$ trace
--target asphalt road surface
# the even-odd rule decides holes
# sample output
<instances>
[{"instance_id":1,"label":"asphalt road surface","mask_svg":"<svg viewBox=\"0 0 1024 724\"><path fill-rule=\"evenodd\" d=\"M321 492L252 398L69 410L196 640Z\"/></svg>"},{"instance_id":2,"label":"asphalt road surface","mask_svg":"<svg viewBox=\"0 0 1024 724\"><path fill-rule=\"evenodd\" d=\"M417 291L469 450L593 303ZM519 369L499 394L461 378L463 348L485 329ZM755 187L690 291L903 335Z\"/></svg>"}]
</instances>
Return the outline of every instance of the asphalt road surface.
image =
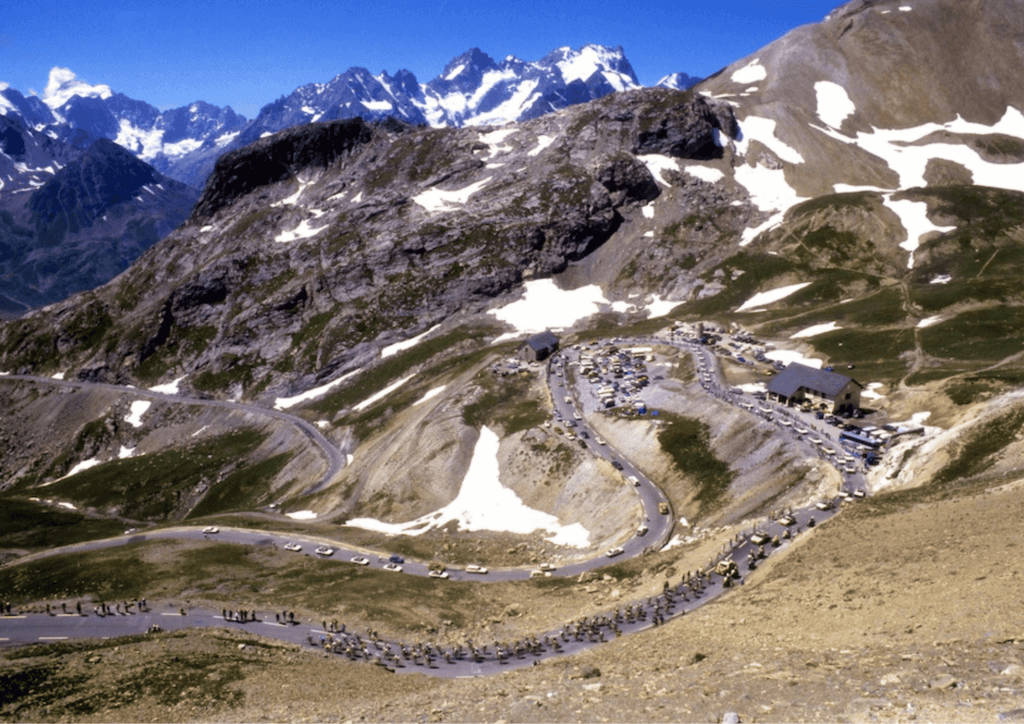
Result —
<instances>
[{"instance_id":1,"label":"asphalt road surface","mask_svg":"<svg viewBox=\"0 0 1024 724\"><path fill-rule=\"evenodd\" d=\"M301 622L283 623L274 612L261 612L251 621L224 620L223 613L198 609L137 611L100 615L95 612L0 616L0 647L78 638L105 638L145 632L155 625L164 630L201 626L242 627L262 635L306 645L317 651L325 649L348 659L370 661L397 671L418 671L439 676L479 676L535 663L550 657L574 653L612 638L660 625L723 595L728 583L737 587L763 557L788 546L793 537L836 514L844 502L838 497L813 507L788 512L733 540L705 570L692 572L660 596L625 604L601 615L567 623L561 629L514 642L467 643L457 649L439 647L429 642L408 643L379 640L370 633L326 631L321 626ZM624 484L632 485L642 505L645 533L627 539L614 559L634 557L666 543L673 524L672 516L658 513L658 505L669 500L636 464L608 445L596 444L596 435L586 423L586 409L567 380L566 353L561 351L548 364L548 382L557 416L574 422L573 432L595 456L620 463ZM51 555L98 549L157 539L202 539L248 545L284 547L287 543L301 548L294 555L311 555L351 565L382 568L390 562L387 554L348 547L314 536L225 527L214 532L186 526L136 532L116 538L72 545L23 557L9 566ZM835 456L821 453L825 446L841 449L828 431L804 423L797 413L726 390L711 350L687 342L644 338L618 342L622 344L671 344L694 354L702 385L708 394L778 423L780 430L805 452L833 461ZM198 399L120 386L17 375L0 378L71 387L97 387L145 399L184 404L200 404L257 413L295 424L322 450L328 463L328 471L309 492L321 489L345 466L341 453L314 426L296 416L251 405ZM475 574L452 568L447 572L452 580L500 581L523 580L530 576L531 566ZM600 556L557 568L551 575L572 576L609 564L609 555ZM425 563L404 560L394 574L429 575ZM864 490L863 473L846 474L844 490ZM722 561L731 561L727 575L708 572Z\"/></svg>"}]
</instances>

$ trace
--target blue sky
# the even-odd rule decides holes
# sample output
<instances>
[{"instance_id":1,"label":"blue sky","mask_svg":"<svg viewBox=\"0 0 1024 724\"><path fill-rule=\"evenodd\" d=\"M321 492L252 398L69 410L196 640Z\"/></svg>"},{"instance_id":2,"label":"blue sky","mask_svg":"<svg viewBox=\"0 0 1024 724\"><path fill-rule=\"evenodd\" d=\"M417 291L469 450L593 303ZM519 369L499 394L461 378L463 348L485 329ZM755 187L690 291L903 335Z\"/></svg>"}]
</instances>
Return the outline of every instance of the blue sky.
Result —
<instances>
[{"instance_id":1,"label":"blue sky","mask_svg":"<svg viewBox=\"0 0 1024 724\"><path fill-rule=\"evenodd\" d=\"M84 82L103 85L166 110L201 99L253 117L261 106L307 82L325 82L352 66L364 66L374 73L409 68L422 83L438 75L449 60L475 45L498 61L510 53L524 60L536 60L555 48L592 43L623 47L642 84L651 85L676 70L703 77L773 41L797 25L820 21L840 0L776 2L745 0L698 4L677 0L591 0L585 3L556 0L434 0L341 0L294 3L251 0L244 2L177 0L47 3L25 0L6 0L0 30L0 80L23 92L43 92L52 66L68 67Z\"/></svg>"}]
</instances>

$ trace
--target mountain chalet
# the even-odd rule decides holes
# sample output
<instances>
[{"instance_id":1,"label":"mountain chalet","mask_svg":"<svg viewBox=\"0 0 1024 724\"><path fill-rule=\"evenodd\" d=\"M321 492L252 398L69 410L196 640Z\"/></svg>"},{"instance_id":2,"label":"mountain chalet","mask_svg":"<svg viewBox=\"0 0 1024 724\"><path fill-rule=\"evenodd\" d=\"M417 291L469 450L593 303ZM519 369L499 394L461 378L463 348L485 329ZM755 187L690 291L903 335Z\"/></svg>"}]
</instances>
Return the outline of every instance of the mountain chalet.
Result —
<instances>
[{"instance_id":1,"label":"mountain chalet","mask_svg":"<svg viewBox=\"0 0 1024 724\"><path fill-rule=\"evenodd\" d=\"M559 340L551 331L546 331L536 334L528 338L519 349L518 355L520 359L529 362L542 361L558 350Z\"/></svg>"},{"instance_id":2,"label":"mountain chalet","mask_svg":"<svg viewBox=\"0 0 1024 724\"><path fill-rule=\"evenodd\" d=\"M767 383L767 390L769 397L785 404L799 404L806 401L816 406L823 405L831 408L832 414L851 413L860 407L861 390L865 387L851 378L832 371L813 368L797 363L790 363L785 369Z\"/></svg>"}]
</instances>

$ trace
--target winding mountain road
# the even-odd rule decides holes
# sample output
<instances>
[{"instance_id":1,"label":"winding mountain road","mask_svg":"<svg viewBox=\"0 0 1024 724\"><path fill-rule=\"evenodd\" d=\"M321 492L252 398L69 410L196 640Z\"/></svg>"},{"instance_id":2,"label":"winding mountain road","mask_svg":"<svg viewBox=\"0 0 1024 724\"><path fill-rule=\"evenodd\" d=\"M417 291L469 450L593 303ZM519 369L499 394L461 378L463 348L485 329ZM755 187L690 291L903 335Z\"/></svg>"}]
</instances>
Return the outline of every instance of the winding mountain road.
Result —
<instances>
[{"instance_id":1,"label":"winding mountain road","mask_svg":"<svg viewBox=\"0 0 1024 724\"><path fill-rule=\"evenodd\" d=\"M104 383L67 380L29 375L10 375L0 375L0 382L15 381L78 389L99 389L141 399L176 404L195 405L225 409L253 414L290 423L303 432L319 449L324 456L327 469L321 478L303 494L309 494L318 491L330 483L345 466L346 461L340 450L325 437L314 425L299 417L282 411L243 403L205 399L185 396L180 394L159 392L142 388Z\"/></svg>"},{"instance_id":2,"label":"winding mountain road","mask_svg":"<svg viewBox=\"0 0 1024 724\"><path fill-rule=\"evenodd\" d=\"M266 612L245 623L227 620L219 613L196 608L183 615L177 611L80 615L19 614L0 617L0 647L72 638L116 636L144 632L155 623L165 630L197 626L242 626L262 635L324 649L349 659L370 661L396 671L418 671L438 676L479 676L528 665L552 656L574 653L614 637L650 628L708 603L742 581L764 556L790 545L791 538L838 513L841 497L816 506L792 511L785 517L764 521L756 530L736 537L706 569L690 572L660 595L624 605L605 614L566 623L561 629L518 641L444 648L428 642L409 644L381 641L371 633L328 631L301 623L270 622ZM658 511L659 504L670 504L666 496L637 466L608 445L598 445L586 424L585 406L580 406L576 391L566 395L566 352L560 352L548 363L547 378L556 415L576 422L575 433L588 432L585 446L592 454L620 465L625 484L633 477L647 529L623 542L615 560L641 555L650 548L662 548L672 531L673 518ZM302 547L297 553L316 556L320 546L331 548L330 559L354 566L353 558L364 559L359 564L379 569L389 561L377 552L352 548L315 536L226 527L210 534L197 527L178 526L67 546L27 556L7 565L17 565L48 556L162 539L205 539L249 545L284 547L286 543ZM325 486L345 465L341 453L313 425L291 414L240 403L214 401L106 384L68 381L22 375L8 375L0 378L78 388L99 388L147 399L180 404L198 404L256 413L295 424L323 451L329 469L310 492ZM668 344L694 354L706 393L769 420L785 420L789 412L783 409L763 406L756 409L723 387L714 355L706 348L687 342L657 338L636 338L618 344ZM483 576L456 569L448 572L453 580L498 581L523 580L530 576L530 568L496 569ZM810 444L811 429L795 427L792 422L778 428L804 451L821 456L822 443ZM604 555L560 567L550 573L559 576L574 576L609 564ZM403 573L428 576L427 565L414 561L402 562ZM712 566L725 559L735 562L729 575L710 573ZM843 487L863 491L864 478L847 474Z\"/></svg>"}]
</instances>

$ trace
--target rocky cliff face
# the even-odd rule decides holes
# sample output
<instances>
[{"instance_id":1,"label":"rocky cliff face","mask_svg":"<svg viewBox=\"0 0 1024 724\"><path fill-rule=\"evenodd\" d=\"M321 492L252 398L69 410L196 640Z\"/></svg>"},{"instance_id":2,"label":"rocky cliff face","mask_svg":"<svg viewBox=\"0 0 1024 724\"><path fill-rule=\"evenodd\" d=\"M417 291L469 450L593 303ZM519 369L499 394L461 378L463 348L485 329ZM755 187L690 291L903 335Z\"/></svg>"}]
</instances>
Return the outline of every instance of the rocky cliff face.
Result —
<instances>
[{"instance_id":1,"label":"rocky cliff face","mask_svg":"<svg viewBox=\"0 0 1024 724\"><path fill-rule=\"evenodd\" d=\"M217 393L235 383L251 394L299 387L372 358L382 344L401 340L454 315L486 308L493 298L517 287L524 279L551 276L600 247L662 189L642 157L710 159L722 153L715 136L733 123L728 109L677 91L652 90L630 93L512 127L497 129L427 129L392 122L371 126L359 119L318 124L285 131L222 158L190 220L106 288L5 328L4 369L38 369L40 364L76 367L76 373L93 379L150 380L187 375L197 387ZM55 343L61 353L46 357ZM89 321L106 320L86 330Z\"/></svg>"}]
</instances>

